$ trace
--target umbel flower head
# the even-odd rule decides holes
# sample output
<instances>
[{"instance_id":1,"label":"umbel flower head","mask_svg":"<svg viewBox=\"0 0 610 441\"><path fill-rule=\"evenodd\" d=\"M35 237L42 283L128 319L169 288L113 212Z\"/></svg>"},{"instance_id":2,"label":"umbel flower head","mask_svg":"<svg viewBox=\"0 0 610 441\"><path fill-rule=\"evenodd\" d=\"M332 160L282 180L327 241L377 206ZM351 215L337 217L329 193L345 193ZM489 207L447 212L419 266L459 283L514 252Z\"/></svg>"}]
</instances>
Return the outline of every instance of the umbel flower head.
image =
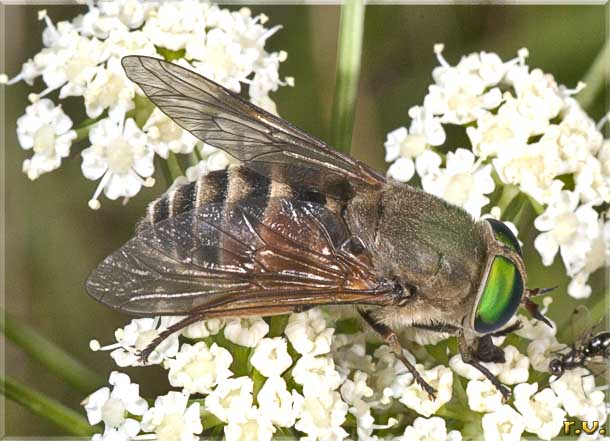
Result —
<instances>
[{"instance_id":1,"label":"umbel flower head","mask_svg":"<svg viewBox=\"0 0 610 441\"><path fill-rule=\"evenodd\" d=\"M85 178L99 182L89 205L93 210L100 207L99 197L103 193L110 199L134 197L142 187L154 185L155 155L159 156L163 167L177 155L191 167L190 179L194 179L199 173L226 167L229 161L224 153L204 144L157 111L134 83L127 78L121 66L121 57L135 54L164 58L194 70L237 92L245 91L252 102L274 113L277 109L269 94L282 86L294 84L292 78L282 80L279 73L280 64L288 57L284 51L268 52L265 48L266 43L281 27L266 27L267 16L253 16L248 8L231 11L200 0L171 0L160 2L137 0L88 1L85 12L71 20L54 23L45 10L39 11L39 18L45 25L42 37L43 49L24 63L20 73L9 79L6 74L0 75L0 83L12 84L23 80L30 85L40 77L45 89L30 94L31 104L18 122L18 139L23 150L33 150L34 155L23 161L23 170L31 180L59 168L63 159L75 154L72 144L82 145L82 171ZM67 116L59 104L69 97L82 98L82 115Z\"/></svg>"},{"instance_id":2,"label":"umbel flower head","mask_svg":"<svg viewBox=\"0 0 610 441\"><path fill-rule=\"evenodd\" d=\"M402 127L389 133L386 142L386 160L392 162L388 171L390 178L407 182L417 175L423 189L463 208L476 218L486 215L509 221L527 205L532 206L538 215L533 224L540 233L534 244L546 266L551 265L556 255L560 254L567 273L572 279L567 293L576 298L589 297L591 289L587 282L589 275L605 265L610 253L610 242L604 234L608 226L602 215L603 206L610 202L610 169L604 167L606 155L601 129L607 118L596 125L573 97L585 86L580 83L574 90L558 84L551 75L526 64L527 50L520 50L516 58L504 62L494 53L481 52L464 56L454 67L442 56L443 44L434 47L440 65L432 71L433 82L421 105L409 109L410 128ZM454 145L444 130L449 124L463 129L469 145Z\"/></svg>"},{"instance_id":3,"label":"umbel flower head","mask_svg":"<svg viewBox=\"0 0 610 441\"><path fill-rule=\"evenodd\" d=\"M606 422L608 411L603 393L584 369L568 371L547 388L549 360L563 347L552 328L540 327L521 315L522 329L502 343L507 362L483 364L513 392L513 401L503 402L500 392L473 367L462 362L452 340L415 335L402 353L437 391L437 399L432 402L388 346L372 339L350 313L335 323L321 307L287 316L203 320L169 337L143 362L138 354L181 317L136 318L115 332L115 343L103 347L95 340L90 344L93 350L108 350L118 368L159 369L168 377L159 396L142 398L140 388L125 373L112 372L108 386L94 392L82 402L91 425L103 424L93 441L193 440L222 434L228 440L269 440L285 433L306 440L461 440L463 434L475 433L486 440L557 437L566 418ZM119 61L124 55L138 54L163 58L188 67L247 97L254 103L276 114L270 93L294 80L280 77L279 66L288 56L283 51L267 52L265 43L280 27L267 25L266 15L252 16L248 9L232 11L198 0L151 2L136 0L87 1L87 10L72 20L55 23L41 10L43 48L12 79L2 76L3 83L43 81L43 89L30 95L31 102L17 126L21 148L34 151L22 167L32 180L65 164L61 161L77 151L72 145L80 142L83 176L97 183L89 206L99 209L102 192L108 199L133 198L144 185L152 185L156 163L168 168L189 163L184 176L172 176L173 185L225 167L232 161L222 152L195 139L153 107L123 72ZM389 178L420 185L425 190L462 207L476 218L487 216L513 222L523 232L518 214L526 203L536 209L537 249L547 265L559 254L572 281L568 292L576 298L590 295L589 276L607 262L610 225L600 214L610 199L610 143L574 98L581 86L571 90L558 84L551 75L526 64L527 50L520 50L515 58L504 62L497 54L482 52L466 55L453 66L442 56L442 44L435 47L439 63L422 104L408 110L410 123L389 133L385 144ZM83 117L67 116L60 104L66 97L82 98ZM460 145L454 144L448 124L463 129Z\"/></svg>"}]
</instances>

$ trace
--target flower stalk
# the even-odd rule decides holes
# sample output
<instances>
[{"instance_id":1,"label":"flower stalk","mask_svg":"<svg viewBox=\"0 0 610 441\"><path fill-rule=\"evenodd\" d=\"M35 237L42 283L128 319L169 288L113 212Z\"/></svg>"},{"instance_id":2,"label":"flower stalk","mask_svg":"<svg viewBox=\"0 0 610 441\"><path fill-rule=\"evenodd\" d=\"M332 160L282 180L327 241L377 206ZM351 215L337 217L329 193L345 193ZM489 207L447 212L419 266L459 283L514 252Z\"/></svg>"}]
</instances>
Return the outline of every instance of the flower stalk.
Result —
<instances>
[{"instance_id":1,"label":"flower stalk","mask_svg":"<svg viewBox=\"0 0 610 441\"><path fill-rule=\"evenodd\" d=\"M610 80L610 39L605 42L603 47L586 74L583 80L587 87L582 90L577 96L577 99L580 103L582 107L586 109L591 107L597 97L603 88Z\"/></svg>"},{"instance_id":2,"label":"flower stalk","mask_svg":"<svg viewBox=\"0 0 610 441\"><path fill-rule=\"evenodd\" d=\"M65 430L69 434L77 436L90 436L95 433L97 428L89 425L88 421L79 414L53 399L25 385L10 377L0 377L0 392L8 398L22 405L35 414L42 416Z\"/></svg>"},{"instance_id":3,"label":"flower stalk","mask_svg":"<svg viewBox=\"0 0 610 441\"><path fill-rule=\"evenodd\" d=\"M360 0L346 0L342 6L341 11L339 34L335 93L334 97L333 108L331 142L337 149L344 153L350 153L354 119L356 98L360 71L365 11L364 1Z\"/></svg>"},{"instance_id":4,"label":"flower stalk","mask_svg":"<svg viewBox=\"0 0 610 441\"><path fill-rule=\"evenodd\" d=\"M178 161L176 154L170 151L166 164L168 168L169 176L173 179L169 182L169 186L176 179L181 176L184 176L184 173Z\"/></svg>"},{"instance_id":5,"label":"flower stalk","mask_svg":"<svg viewBox=\"0 0 610 441\"><path fill-rule=\"evenodd\" d=\"M62 378L69 384L80 391L88 393L105 383L104 379L64 350L41 334L36 331L23 322L15 319L3 310L0 310L0 331L10 340L55 374Z\"/></svg>"}]
</instances>

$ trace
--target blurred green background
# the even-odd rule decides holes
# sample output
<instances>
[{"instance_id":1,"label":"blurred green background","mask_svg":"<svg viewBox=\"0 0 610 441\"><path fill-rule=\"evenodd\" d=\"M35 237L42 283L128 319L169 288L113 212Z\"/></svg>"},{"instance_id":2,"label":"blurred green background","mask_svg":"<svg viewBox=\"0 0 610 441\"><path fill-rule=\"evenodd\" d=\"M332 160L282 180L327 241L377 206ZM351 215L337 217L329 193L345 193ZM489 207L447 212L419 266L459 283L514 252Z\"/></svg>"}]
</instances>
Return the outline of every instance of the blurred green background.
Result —
<instances>
[{"instance_id":1,"label":"blurred green background","mask_svg":"<svg viewBox=\"0 0 610 441\"><path fill-rule=\"evenodd\" d=\"M3 196L6 209L5 297L6 309L14 316L34 327L106 377L114 367L107 353L92 353L88 347L89 340L97 337L103 344L112 342L114 330L129 319L89 299L84 289L84 282L88 274L100 260L129 238L147 203L163 191L163 179L153 188L144 191L126 205L102 199L102 209L96 212L89 210L86 204L98 184L84 179L80 170L79 148L73 148L73 155L56 171L31 183L21 171L21 163L28 154L19 148L15 133L16 119L24 112L30 87L20 84L6 89L2 136L6 145L4 170L5 190ZM408 123L407 112L410 106L421 103L431 79L431 71L437 64L431 47L438 42L445 42L445 57L454 64L462 54L481 50L497 52L504 59L513 58L520 47L527 47L531 55L527 63L554 74L558 82L573 87L583 76L601 48L607 34L608 6L540 6L494 5L454 6L367 6L361 76L353 141L353 155L381 169L385 169L383 143L387 132ZM280 70L283 76L295 76L295 88L284 88L273 96L283 117L324 140L328 138L334 86L336 46L339 17L339 6L252 6L254 14L263 12L270 17L269 25L281 24L284 28L268 41L268 49L288 51L289 57ZM43 6L3 5L5 65L0 69L11 76L18 72L22 63L40 49L43 24L37 20L37 12ZM83 397L7 341L5 347L7 373L76 409ZM567 283L560 262L544 270L531 247L532 236L525 242L531 286L560 286L550 315L556 320L568 316L575 304L564 294ZM11 402L6 402L4 433L10 436L63 435L61 430ZM145 395L161 391L165 383L159 367L129 371L137 380L143 382ZM53 21L71 18L85 8L81 6L45 6ZM605 113L608 88L589 110L592 117L597 120ZM596 274L593 301L599 303L604 293L604 274ZM64 107L69 111L81 108L76 99Z\"/></svg>"}]
</instances>

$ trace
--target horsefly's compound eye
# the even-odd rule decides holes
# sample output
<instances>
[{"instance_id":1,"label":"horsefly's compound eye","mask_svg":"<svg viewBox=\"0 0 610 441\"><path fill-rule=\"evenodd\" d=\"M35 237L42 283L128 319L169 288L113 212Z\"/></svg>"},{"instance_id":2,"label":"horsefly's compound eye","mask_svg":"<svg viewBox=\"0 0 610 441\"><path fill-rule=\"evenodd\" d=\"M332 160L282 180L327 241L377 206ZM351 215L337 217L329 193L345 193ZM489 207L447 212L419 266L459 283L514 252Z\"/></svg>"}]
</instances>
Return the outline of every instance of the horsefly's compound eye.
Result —
<instances>
[{"instance_id":1,"label":"horsefly's compound eye","mask_svg":"<svg viewBox=\"0 0 610 441\"><path fill-rule=\"evenodd\" d=\"M523 281L519 272L513 262L502 256L496 256L493 261L491 268L486 279L484 289L476 309L474 326L477 332L483 334L489 333L497 330L504 326L516 311L521 301L524 290Z\"/></svg>"},{"instance_id":2,"label":"horsefly's compound eye","mask_svg":"<svg viewBox=\"0 0 610 441\"><path fill-rule=\"evenodd\" d=\"M486 219L492 227L494 234L496 240L507 246L513 250L517 252L523 257L521 247L518 240L510 229L502 222L495 219Z\"/></svg>"}]
</instances>

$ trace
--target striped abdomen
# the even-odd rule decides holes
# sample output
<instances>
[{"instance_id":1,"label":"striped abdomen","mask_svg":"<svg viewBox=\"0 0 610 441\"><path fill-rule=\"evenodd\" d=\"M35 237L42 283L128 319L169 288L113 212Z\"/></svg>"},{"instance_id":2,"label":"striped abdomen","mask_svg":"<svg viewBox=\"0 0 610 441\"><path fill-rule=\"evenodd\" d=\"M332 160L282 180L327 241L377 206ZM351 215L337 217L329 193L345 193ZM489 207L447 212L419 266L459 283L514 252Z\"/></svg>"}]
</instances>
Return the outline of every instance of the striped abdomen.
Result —
<instances>
[{"instance_id":1,"label":"striped abdomen","mask_svg":"<svg viewBox=\"0 0 610 441\"><path fill-rule=\"evenodd\" d=\"M142 229L174 216L211 203L221 203L225 205L242 202L249 199L267 200L271 198L283 198L321 203L337 213L339 206L335 200L327 199L323 194L295 189L285 184L271 180L241 165L231 165L229 168L211 172L195 181L171 189L149 205L145 216L138 225L137 230Z\"/></svg>"}]
</instances>

